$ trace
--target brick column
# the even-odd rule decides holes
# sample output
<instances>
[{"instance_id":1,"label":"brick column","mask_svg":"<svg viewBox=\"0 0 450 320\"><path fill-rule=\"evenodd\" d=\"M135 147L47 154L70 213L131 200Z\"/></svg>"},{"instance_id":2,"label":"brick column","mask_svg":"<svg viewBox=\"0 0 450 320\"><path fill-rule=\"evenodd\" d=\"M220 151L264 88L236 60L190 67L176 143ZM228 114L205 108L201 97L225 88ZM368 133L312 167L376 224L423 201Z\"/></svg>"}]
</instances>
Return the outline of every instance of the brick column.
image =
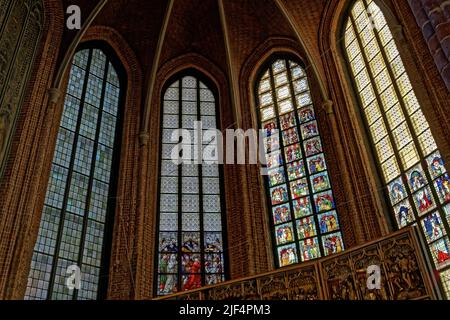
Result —
<instances>
[{"instance_id":1,"label":"brick column","mask_svg":"<svg viewBox=\"0 0 450 320\"><path fill-rule=\"evenodd\" d=\"M421 29L437 67L448 89L450 90L450 0L407 0L412 10L418 24Z\"/></svg>"}]
</instances>

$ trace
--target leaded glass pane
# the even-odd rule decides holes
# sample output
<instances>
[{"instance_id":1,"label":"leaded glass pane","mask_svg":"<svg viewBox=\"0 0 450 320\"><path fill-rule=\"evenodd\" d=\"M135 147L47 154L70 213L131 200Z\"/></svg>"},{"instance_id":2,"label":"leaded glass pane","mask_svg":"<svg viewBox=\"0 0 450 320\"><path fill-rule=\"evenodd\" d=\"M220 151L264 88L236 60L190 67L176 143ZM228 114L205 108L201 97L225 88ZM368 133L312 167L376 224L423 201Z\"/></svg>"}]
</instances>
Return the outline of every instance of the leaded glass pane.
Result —
<instances>
[{"instance_id":1,"label":"leaded glass pane","mask_svg":"<svg viewBox=\"0 0 450 320\"><path fill-rule=\"evenodd\" d=\"M386 137L376 144L375 149L376 147L377 154L380 162L383 162L387 160L394 155L394 152L391 144L388 137L386 135Z\"/></svg>"},{"instance_id":2,"label":"leaded glass pane","mask_svg":"<svg viewBox=\"0 0 450 320\"><path fill-rule=\"evenodd\" d=\"M108 70L107 81L111 84L117 87L120 87L120 81L118 75L116 71L111 63L109 63Z\"/></svg>"},{"instance_id":3,"label":"leaded glass pane","mask_svg":"<svg viewBox=\"0 0 450 320\"><path fill-rule=\"evenodd\" d=\"M29 299L39 300L43 300L47 299L51 276L51 272L53 264L53 256L49 256L44 254L37 253L36 250L33 254L30 270L25 296L25 300L31 300Z\"/></svg>"},{"instance_id":4,"label":"leaded glass pane","mask_svg":"<svg viewBox=\"0 0 450 320\"><path fill-rule=\"evenodd\" d=\"M204 224L204 230L207 231L222 231L222 216L219 214L209 213L205 213L203 218Z\"/></svg>"},{"instance_id":5,"label":"leaded glass pane","mask_svg":"<svg viewBox=\"0 0 450 320\"><path fill-rule=\"evenodd\" d=\"M89 51L87 50L81 50L83 51L78 51L74 56L73 64L85 70L87 69L87 67L89 56Z\"/></svg>"},{"instance_id":6,"label":"leaded glass pane","mask_svg":"<svg viewBox=\"0 0 450 320\"><path fill-rule=\"evenodd\" d=\"M203 198L203 208L204 212L206 212L217 213L221 211L221 200L219 195L205 195Z\"/></svg>"},{"instance_id":7,"label":"leaded glass pane","mask_svg":"<svg viewBox=\"0 0 450 320\"><path fill-rule=\"evenodd\" d=\"M85 75L86 72L80 68L73 66L71 72L70 71L69 81L67 89L67 93L77 98L81 98L83 90L83 86Z\"/></svg>"},{"instance_id":8,"label":"leaded glass pane","mask_svg":"<svg viewBox=\"0 0 450 320\"><path fill-rule=\"evenodd\" d=\"M178 211L178 197L177 195L165 194L161 194L160 199L160 210L163 212L174 212Z\"/></svg>"},{"instance_id":9,"label":"leaded glass pane","mask_svg":"<svg viewBox=\"0 0 450 320\"><path fill-rule=\"evenodd\" d=\"M345 46L350 69L354 77L354 81L366 118L366 122L383 175L388 191L393 213L400 229L415 223L420 224L422 232L429 245L429 250L434 259L435 266L441 273L441 278L446 294L450 296L449 280L448 279L450 250L447 235L449 231L444 221L448 218L450 209L446 206L450 198L449 180L444 162L441 157L427 120L423 113L404 65L397 44L382 12L374 0L356 0L349 16L345 33ZM370 70L364 75L364 66ZM377 98L374 103L369 104L373 97ZM426 170L421 166L427 164Z\"/></svg>"},{"instance_id":10,"label":"leaded glass pane","mask_svg":"<svg viewBox=\"0 0 450 320\"><path fill-rule=\"evenodd\" d=\"M405 72L397 81L399 88L400 94L401 96L405 96L407 94L412 90L412 86L408 76Z\"/></svg>"},{"instance_id":11,"label":"leaded glass pane","mask_svg":"<svg viewBox=\"0 0 450 320\"><path fill-rule=\"evenodd\" d=\"M63 201L65 192L68 175L68 170L54 164L51 169L50 178L48 185L45 203L53 207L59 208L61 209L63 205Z\"/></svg>"},{"instance_id":12,"label":"leaded glass pane","mask_svg":"<svg viewBox=\"0 0 450 320\"><path fill-rule=\"evenodd\" d=\"M428 155L429 154L433 151L437 149L437 146L434 139L430 129L427 129L426 131L419 135L418 140L419 138L419 144L422 151L424 155Z\"/></svg>"},{"instance_id":13,"label":"leaded glass pane","mask_svg":"<svg viewBox=\"0 0 450 320\"><path fill-rule=\"evenodd\" d=\"M57 238L61 211L57 209L46 206L44 206L39 231L38 239L35 245L35 250L43 253L53 255L56 247Z\"/></svg>"},{"instance_id":14,"label":"leaded glass pane","mask_svg":"<svg viewBox=\"0 0 450 320\"><path fill-rule=\"evenodd\" d=\"M67 276L66 271L68 267L74 264L74 261L70 261L60 258L56 262L55 274L53 284L53 292L49 293L52 295L48 299L57 300L71 300L74 293L69 291L66 285Z\"/></svg>"},{"instance_id":15,"label":"leaded glass pane","mask_svg":"<svg viewBox=\"0 0 450 320\"><path fill-rule=\"evenodd\" d=\"M72 132L61 128L58 134L55 153L56 153L56 159L55 164L68 168L70 164L71 157L75 134Z\"/></svg>"},{"instance_id":16,"label":"leaded glass pane","mask_svg":"<svg viewBox=\"0 0 450 320\"><path fill-rule=\"evenodd\" d=\"M371 134L372 132L374 142L377 143L380 139L384 138L387 134L387 132L385 124L382 119L378 119L371 127Z\"/></svg>"},{"instance_id":17,"label":"leaded glass pane","mask_svg":"<svg viewBox=\"0 0 450 320\"><path fill-rule=\"evenodd\" d=\"M384 26L382 29L378 28L378 30L380 30L378 34L379 34L382 45L384 46L388 43L393 39L392 34L388 26ZM382 13L381 15L378 16L382 16Z\"/></svg>"},{"instance_id":18,"label":"leaded glass pane","mask_svg":"<svg viewBox=\"0 0 450 320\"><path fill-rule=\"evenodd\" d=\"M103 80L94 76L90 76L88 80L87 89L85 100L88 103L98 108L100 106L102 91L103 84Z\"/></svg>"},{"instance_id":19,"label":"leaded glass pane","mask_svg":"<svg viewBox=\"0 0 450 320\"><path fill-rule=\"evenodd\" d=\"M206 152L205 148L215 144L207 129L217 129L216 103L213 92L193 75L180 78L167 88L164 94L163 112L159 209L159 226L157 268L157 295L166 295L180 291L194 289L207 284L220 282L224 280L223 256L211 257L207 254L214 246L223 248L222 233L222 213L219 165L214 163L198 163L201 154ZM177 145L178 141L171 141L172 133L179 128L189 131L190 139L182 139L182 148ZM199 137L194 135L195 122L200 122L202 130ZM179 156L183 155L185 162L181 163L173 161L172 155ZM274 107L269 105L264 112L270 117ZM267 91L271 82L267 82L260 88L261 92ZM218 272L212 277L208 278L206 272ZM214 231L214 239L205 232ZM197 142L203 146L198 148L193 144ZM218 243L210 241L219 239Z\"/></svg>"},{"instance_id":20,"label":"leaded glass pane","mask_svg":"<svg viewBox=\"0 0 450 320\"><path fill-rule=\"evenodd\" d=\"M83 228L83 218L77 215L73 214L66 214L63 229L61 241L60 245L59 256L60 257L74 261L78 259L80 245L81 243L81 235Z\"/></svg>"},{"instance_id":21,"label":"leaded glass pane","mask_svg":"<svg viewBox=\"0 0 450 320\"><path fill-rule=\"evenodd\" d=\"M164 96L164 100L177 101L178 101L179 97L179 92L180 92L178 87L171 87L167 89Z\"/></svg>"},{"instance_id":22,"label":"leaded glass pane","mask_svg":"<svg viewBox=\"0 0 450 320\"><path fill-rule=\"evenodd\" d=\"M405 121L405 117L400 104L395 104L386 114L387 121L388 123L390 128L397 128L401 123Z\"/></svg>"},{"instance_id":23,"label":"leaded glass pane","mask_svg":"<svg viewBox=\"0 0 450 320\"><path fill-rule=\"evenodd\" d=\"M215 165L203 165L202 168L202 173L204 177L219 177L219 170L218 166L214 164Z\"/></svg>"},{"instance_id":24,"label":"leaded glass pane","mask_svg":"<svg viewBox=\"0 0 450 320\"><path fill-rule=\"evenodd\" d=\"M83 256L83 262L92 266L101 267L101 254L103 242L103 238L102 236L104 229L104 225L100 223L90 220L88 220L88 225L85 237Z\"/></svg>"},{"instance_id":25,"label":"leaded glass pane","mask_svg":"<svg viewBox=\"0 0 450 320\"><path fill-rule=\"evenodd\" d=\"M159 227L161 231L177 231L178 229L178 213L165 213L161 212L160 215L160 223Z\"/></svg>"},{"instance_id":26,"label":"leaded glass pane","mask_svg":"<svg viewBox=\"0 0 450 320\"><path fill-rule=\"evenodd\" d=\"M74 166L74 170L85 175L89 175L90 173L92 160L94 149L94 141L85 138L80 135L78 140L75 158Z\"/></svg>"},{"instance_id":27,"label":"leaded glass pane","mask_svg":"<svg viewBox=\"0 0 450 320\"><path fill-rule=\"evenodd\" d=\"M375 121L381 118L381 114L378 103L379 102L375 101L369 105L365 111L365 113L367 120L368 124L370 125L374 124Z\"/></svg>"},{"instance_id":28,"label":"leaded glass pane","mask_svg":"<svg viewBox=\"0 0 450 320\"><path fill-rule=\"evenodd\" d=\"M214 96L211 90L207 89L200 89L200 101L207 102L214 102L215 100Z\"/></svg>"},{"instance_id":29,"label":"leaded glass pane","mask_svg":"<svg viewBox=\"0 0 450 320\"><path fill-rule=\"evenodd\" d=\"M408 169L419 161L419 157L415 144L412 142L399 151L399 156L401 160L402 164L405 169Z\"/></svg>"},{"instance_id":30,"label":"leaded glass pane","mask_svg":"<svg viewBox=\"0 0 450 320\"><path fill-rule=\"evenodd\" d=\"M103 110L113 115L117 115L118 111L119 103L120 92L120 88L107 83L106 86L104 97L103 106Z\"/></svg>"},{"instance_id":31,"label":"leaded glass pane","mask_svg":"<svg viewBox=\"0 0 450 320\"><path fill-rule=\"evenodd\" d=\"M103 144L108 147L112 148L114 147L115 137L116 126L117 118L109 113L103 112L101 123L100 133L99 138L99 142Z\"/></svg>"},{"instance_id":32,"label":"leaded glass pane","mask_svg":"<svg viewBox=\"0 0 450 320\"><path fill-rule=\"evenodd\" d=\"M102 263L104 236L110 192L110 177L115 141L120 91L119 77L108 57L99 49L84 49L75 54L69 78L69 82L59 129L39 232L33 255L25 299L97 299ZM82 289L68 290L66 283L68 266L80 267L83 277Z\"/></svg>"},{"instance_id":33,"label":"leaded glass pane","mask_svg":"<svg viewBox=\"0 0 450 320\"><path fill-rule=\"evenodd\" d=\"M397 78L401 75L406 72L402 61L400 55L398 55L390 64L391 69L395 78Z\"/></svg>"},{"instance_id":34,"label":"leaded glass pane","mask_svg":"<svg viewBox=\"0 0 450 320\"><path fill-rule=\"evenodd\" d=\"M391 157L390 159L385 162L381 164L382 170L386 181L391 181L396 177L400 175L400 170L399 166L395 157Z\"/></svg>"},{"instance_id":35,"label":"leaded glass pane","mask_svg":"<svg viewBox=\"0 0 450 320\"><path fill-rule=\"evenodd\" d=\"M185 194L198 194L200 190L199 189L199 181L198 177L182 177L182 193Z\"/></svg>"},{"instance_id":36,"label":"leaded glass pane","mask_svg":"<svg viewBox=\"0 0 450 320\"><path fill-rule=\"evenodd\" d=\"M358 42L355 40L348 44L348 45L347 49L350 61L353 61L357 55L358 55L360 51L359 49Z\"/></svg>"},{"instance_id":37,"label":"leaded glass pane","mask_svg":"<svg viewBox=\"0 0 450 320\"><path fill-rule=\"evenodd\" d=\"M413 123L414 131L418 134L420 134L428 128L429 126L427 121L421 110L417 110L411 117L412 125Z\"/></svg>"},{"instance_id":38,"label":"leaded glass pane","mask_svg":"<svg viewBox=\"0 0 450 320\"><path fill-rule=\"evenodd\" d=\"M202 115L215 115L215 103L207 102L200 102L200 111Z\"/></svg>"},{"instance_id":39,"label":"leaded glass pane","mask_svg":"<svg viewBox=\"0 0 450 320\"><path fill-rule=\"evenodd\" d=\"M183 212L182 215L182 230L185 231L200 231L200 217L199 213L195 213Z\"/></svg>"},{"instance_id":40,"label":"leaded glass pane","mask_svg":"<svg viewBox=\"0 0 450 320\"><path fill-rule=\"evenodd\" d=\"M90 68L90 72L95 76L104 78L105 76L104 72L105 74L106 60L107 60L106 56L103 52L103 51L98 49L94 49L92 53L92 59Z\"/></svg>"},{"instance_id":41,"label":"leaded glass pane","mask_svg":"<svg viewBox=\"0 0 450 320\"><path fill-rule=\"evenodd\" d=\"M98 145L98 147L95 162L96 160L96 163L94 175L95 178L104 182L107 183L110 181L111 167L112 163L113 149L107 147L102 145Z\"/></svg>"},{"instance_id":42,"label":"leaded glass pane","mask_svg":"<svg viewBox=\"0 0 450 320\"><path fill-rule=\"evenodd\" d=\"M72 131L75 131L77 126L78 114L80 106L80 100L75 98L68 95L67 94L64 104L64 109L61 121L61 127L63 127Z\"/></svg>"},{"instance_id":43,"label":"leaded glass pane","mask_svg":"<svg viewBox=\"0 0 450 320\"><path fill-rule=\"evenodd\" d=\"M88 104L85 104L84 107L80 130L80 134L87 138L94 140L95 138L97 126L98 112L98 108L92 106Z\"/></svg>"},{"instance_id":44,"label":"leaded glass pane","mask_svg":"<svg viewBox=\"0 0 450 320\"><path fill-rule=\"evenodd\" d=\"M84 286L80 290L78 296L78 300L91 300L96 299L98 290L98 280L100 276L100 269L98 268L87 265L83 265L81 271L84 276L83 281Z\"/></svg>"},{"instance_id":45,"label":"leaded glass pane","mask_svg":"<svg viewBox=\"0 0 450 320\"><path fill-rule=\"evenodd\" d=\"M88 191L88 187L89 179L87 176L80 174L74 173L71 180L67 203L67 210L76 214L83 215L86 205Z\"/></svg>"},{"instance_id":46,"label":"leaded glass pane","mask_svg":"<svg viewBox=\"0 0 450 320\"><path fill-rule=\"evenodd\" d=\"M364 61L361 54L360 54L352 61L351 66L353 70L354 74L359 74L365 67Z\"/></svg>"},{"instance_id":47,"label":"leaded glass pane","mask_svg":"<svg viewBox=\"0 0 450 320\"><path fill-rule=\"evenodd\" d=\"M385 45L385 49L388 62L392 62L397 56L399 54L395 44L395 42L396 41L392 40L388 43L390 44Z\"/></svg>"},{"instance_id":48,"label":"leaded glass pane","mask_svg":"<svg viewBox=\"0 0 450 320\"><path fill-rule=\"evenodd\" d=\"M264 140L268 171L267 182L270 206L270 218L273 223L272 232L276 245L277 263L281 267L318 258L326 254L321 249L320 242L326 233L339 231L339 226L330 179L326 167L318 124L315 117L315 113L306 73L299 64L287 59L279 59L274 62L263 75L258 86L265 89L260 91L257 99L260 116L261 126L266 129L266 136ZM359 47L354 47L354 68L360 72L360 89L366 88L370 81L367 71L363 69L363 61L358 53ZM319 213L326 223L321 229L317 226ZM369 99L376 100L372 90L366 95ZM282 128L279 133L269 131L273 128ZM218 181L214 183L218 186Z\"/></svg>"},{"instance_id":49,"label":"leaded glass pane","mask_svg":"<svg viewBox=\"0 0 450 320\"><path fill-rule=\"evenodd\" d=\"M171 101L165 100L163 103L163 110L165 114L177 114L179 102L177 101Z\"/></svg>"},{"instance_id":50,"label":"leaded glass pane","mask_svg":"<svg viewBox=\"0 0 450 320\"><path fill-rule=\"evenodd\" d=\"M100 222L105 223L107 210L108 201L109 185L100 181L94 180L91 192L91 197L89 206L89 218Z\"/></svg>"}]
</instances>

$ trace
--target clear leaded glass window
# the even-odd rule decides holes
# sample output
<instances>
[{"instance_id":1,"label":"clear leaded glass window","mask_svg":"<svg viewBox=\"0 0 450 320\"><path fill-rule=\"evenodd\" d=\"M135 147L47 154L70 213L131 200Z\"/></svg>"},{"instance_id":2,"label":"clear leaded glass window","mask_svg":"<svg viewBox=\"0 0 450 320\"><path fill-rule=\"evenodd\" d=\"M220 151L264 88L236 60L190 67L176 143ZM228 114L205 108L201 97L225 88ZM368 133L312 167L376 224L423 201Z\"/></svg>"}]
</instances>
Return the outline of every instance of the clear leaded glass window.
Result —
<instances>
[{"instance_id":1,"label":"clear leaded glass window","mask_svg":"<svg viewBox=\"0 0 450 320\"><path fill-rule=\"evenodd\" d=\"M264 144L266 155L268 174L266 178L266 184L269 192L270 212L274 242L276 247L277 263L281 267L308 261L340 252L345 249L340 228L339 220L323 149L314 107L305 70L297 63L287 59L278 59L264 72L257 87L259 117L264 133Z\"/></svg>"},{"instance_id":2,"label":"clear leaded glass window","mask_svg":"<svg viewBox=\"0 0 450 320\"><path fill-rule=\"evenodd\" d=\"M175 81L166 89L163 99L161 164L160 179L159 221L157 269L157 295L167 295L182 291L195 289L205 285L210 285L225 281L223 232L222 221L221 177L220 167L217 162L208 164L184 163L177 165L172 159L172 151L176 150L178 141L174 142L171 138L174 130L183 129L189 130L191 139L189 145L194 142L194 126L196 121L201 121L203 129L215 129L217 125L216 106L215 98L211 90L195 76L184 76ZM202 139L205 147L211 140Z\"/></svg>"},{"instance_id":3,"label":"clear leaded glass window","mask_svg":"<svg viewBox=\"0 0 450 320\"><path fill-rule=\"evenodd\" d=\"M104 244L105 226L109 218L107 212L110 190L110 184L119 104L120 88L119 78L111 62L101 49L84 49L76 53L72 64L62 117L60 124L40 226L39 232L32 259L25 299L96 299L102 268L102 257ZM70 290L65 284L72 272L67 273L68 266L79 266L81 273L81 290Z\"/></svg>"},{"instance_id":4,"label":"clear leaded glass window","mask_svg":"<svg viewBox=\"0 0 450 320\"><path fill-rule=\"evenodd\" d=\"M442 281L448 296L449 292L450 242L448 237L450 218L450 181L445 165L414 91L388 24L380 8L371 0L357 0L353 6L345 29L345 48L356 88L359 94L360 103L387 189L392 210L399 228L418 224L424 234L436 267L441 273Z\"/></svg>"}]
</instances>

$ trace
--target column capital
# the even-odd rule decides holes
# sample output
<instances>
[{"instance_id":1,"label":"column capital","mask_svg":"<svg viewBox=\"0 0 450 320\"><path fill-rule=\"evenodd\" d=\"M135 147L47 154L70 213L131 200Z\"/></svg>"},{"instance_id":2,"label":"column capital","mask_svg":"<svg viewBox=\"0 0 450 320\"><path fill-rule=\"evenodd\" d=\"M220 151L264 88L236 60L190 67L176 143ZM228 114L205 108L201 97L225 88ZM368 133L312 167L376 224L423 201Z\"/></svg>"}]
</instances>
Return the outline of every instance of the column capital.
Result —
<instances>
[{"instance_id":1,"label":"column capital","mask_svg":"<svg viewBox=\"0 0 450 320\"><path fill-rule=\"evenodd\" d=\"M58 103L60 96L61 98L62 92L59 88L49 88L48 90L49 98L49 102L53 104L54 104Z\"/></svg>"},{"instance_id":2,"label":"column capital","mask_svg":"<svg viewBox=\"0 0 450 320\"><path fill-rule=\"evenodd\" d=\"M149 133L145 132L141 132L139 135L139 142L141 147L146 146L148 143L150 137Z\"/></svg>"},{"instance_id":3,"label":"column capital","mask_svg":"<svg viewBox=\"0 0 450 320\"><path fill-rule=\"evenodd\" d=\"M334 114L334 105L333 101L328 99L328 100L323 101L322 106L322 107L326 112L326 113L330 115L330 114Z\"/></svg>"},{"instance_id":4,"label":"column capital","mask_svg":"<svg viewBox=\"0 0 450 320\"><path fill-rule=\"evenodd\" d=\"M395 39L402 41L405 39L404 33L404 29L402 25L398 24L396 25L394 25L390 26L390 28L394 38Z\"/></svg>"}]
</instances>

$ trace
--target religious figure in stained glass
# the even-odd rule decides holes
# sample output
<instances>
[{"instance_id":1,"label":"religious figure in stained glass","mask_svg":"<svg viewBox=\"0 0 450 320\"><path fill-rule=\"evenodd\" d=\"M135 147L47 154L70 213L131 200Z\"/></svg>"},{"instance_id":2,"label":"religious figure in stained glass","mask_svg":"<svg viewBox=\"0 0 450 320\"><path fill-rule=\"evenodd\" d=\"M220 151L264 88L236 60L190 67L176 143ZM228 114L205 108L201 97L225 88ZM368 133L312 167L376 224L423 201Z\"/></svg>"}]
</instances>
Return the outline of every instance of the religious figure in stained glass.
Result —
<instances>
[{"instance_id":1,"label":"religious figure in stained glass","mask_svg":"<svg viewBox=\"0 0 450 320\"><path fill-rule=\"evenodd\" d=\"M339 222L324 154L318 126L305 70L296 62L286 59L276 59L263 73L257 87L261 126L265 133L265 148L268 172L267 179L273 225L273 231L278 265L282 267L319 258L326 255L341 252L344 248ZM333 238L327 238L331 233Z\"/></svg>"},{"instance_id":2,"label":"religious figure in stained glass","mask_svg":"<svg viewBox=\"0 0 450 320\"><path fill-rule=\"evenodd\" d=\"M445 207L450 201L449 179L445 165L432 134L406 70L396 42L384 15L375 0L357 0L351 9L345 29L345 51L359 96L360 104L381 170L397 225L400 229L418 222L425 237L429 243L430 253L434 259L436 268L441 272L441 278L444 283L447 281L449 253L448 239L449 226L445 224ZM447 286L446 294L450 297L450 291Z\"/></svg>"},{"instance_id":3,"label":"religious figure in stained glass","mask_svg":"<svg viewBox=\"0 0 450 320\"><path fill-rule=\"evenodd\" d=\"M156 294L161 296L172 294L182 291L196 289L202 286L216 284L225 280L224 250L222 217L221 173L217 161L199 164L185 163L175 164L170 157L178 141L171 141L172 132L177 129L193 130L195 121L202 121L203 128L215 128L217 120L215 96L207 85L195 75L178 76L165 90L163 98L162 123L162 146L160 179L159 226L158 236L159 240ZM266 147L270 150L272 141L268 141ZM273 175L274 181L280 177ZM205 146L210 141L203 141Z\"/></svg>"}]
</instances>

